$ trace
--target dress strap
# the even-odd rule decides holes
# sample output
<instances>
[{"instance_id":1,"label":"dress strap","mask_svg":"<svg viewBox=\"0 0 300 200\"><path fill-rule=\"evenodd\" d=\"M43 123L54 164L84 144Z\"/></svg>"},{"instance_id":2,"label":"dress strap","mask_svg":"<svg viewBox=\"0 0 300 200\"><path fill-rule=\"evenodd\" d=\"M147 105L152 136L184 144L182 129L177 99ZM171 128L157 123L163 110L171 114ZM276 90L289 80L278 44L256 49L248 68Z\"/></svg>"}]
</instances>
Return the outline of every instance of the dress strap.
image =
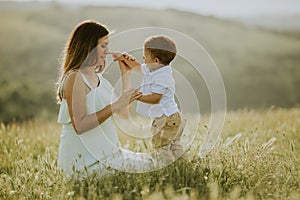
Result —
<instances>
[{"instance_id":1,"label":"dress strap","mask_svg":"<svg viewBox=\"0 0 300 200\"><path fill-rule=\"evenodd\" d=\"M78 71L81 75L85 84L91 89L89 90L93 90L94 89L90 84L87 79L84 75L84 74L79 71Z\"/></svg>"},{"instance_id":2,"label":"dress strap","mask_svg":"<svg viewBox=\"0 0 300 200\"><path fill-rule=\"evenodd\" d=\"M60 95L62 99L63 96L63 88L64 82L69 75L74 72L76 71L74 70L72 70L68 72L67 73L63 78L60 84L59 89Z\"/></svg>"},{"instance_id":3,"label":"dress strap","mask_svg":"<svg viewBox=\"0 0 300 200\"><path fill-rule=\"evenodd\" d=\"M76 72L80 73L80 74L82 78L84 83L88 86L90 90L94 89L90 84L87 79L84 75L83 73L82 73L78 70L72 70L68 72L67 73L62 80L59 87L59 91L62 98L63 96L63 88L64 82L68 76L74 72Z\"/></svg>"}]
</instances>

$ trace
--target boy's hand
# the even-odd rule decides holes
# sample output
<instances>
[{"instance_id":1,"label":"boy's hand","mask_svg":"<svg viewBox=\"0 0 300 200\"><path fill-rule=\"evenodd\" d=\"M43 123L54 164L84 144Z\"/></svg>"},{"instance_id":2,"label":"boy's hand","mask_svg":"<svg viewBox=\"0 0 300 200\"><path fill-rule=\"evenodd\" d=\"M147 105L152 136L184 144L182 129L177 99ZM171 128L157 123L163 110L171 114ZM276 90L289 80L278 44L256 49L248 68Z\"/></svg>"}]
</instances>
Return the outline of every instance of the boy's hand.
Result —
<instances>
[{"instance_id":1,"label":"boy's hand","mask_svg":"<svg viewBox=\"0 0 300 200\"><path fill-rule=\"evenodd\" d=\"M135 61L136 60L135 57L134 57L131 55L125 52L123 52L122 55L124 58L125 59L129 61Z\"/></svg>"},{"instance_id":2,"label":"boy's hand","mask_svg":"<svg viewBox=\"0 0 300 200\"><path fill-rule=\"evenodd\" d=\"M118 52L109 52L106 54L111 54L113 56L114 60L119 62L120 69L121 67L121 72L125 72L129 71L133 69L138 72L141 72L140 65L141 67L141 63L140 63L131 55L125 52L122 53Z\"/></svg>"},{"instance_id":3,"label":"boy's hand","mask_svg":"<svg viewBox=\"0 0 300 200\"><path fill-rule=\"evenodd\" d=\"M126 62L127 57L129 59L130 59L129 56L126 56L125 58L124 54L126 53L114 52L109 52L106 54L110 54L114 57L113 58L114 61L118 61L119 63L120 69L122 73L123 74L124 74L132 69L130 67ZM126 55L128 55L127 53Z\"/></svg>"},{"instance_id":4,"label":"boy's hand","mask_svg":"<svg viewBox=\"0 0 300 200\"><path fill-rule=\"evenodd\" d=\"M112 60L117 61L127 60L130 61L135 61L136 59L131 55L126 52L120 53L122 52L109 52L106 54L110 54L112 55L114 59Z\"/></svg>"},{"instance_id":5,"label":"boy's hand","mask_svg":"<svg viewBox=\"0 0 300 200\"><path fill-rule=\"evenodd\" d=\"M117 61L122 59L123 57L122 53L120 52L109 52L106 54L111 54L113 58L114 61Z\"/></svg>"}]
</instances>

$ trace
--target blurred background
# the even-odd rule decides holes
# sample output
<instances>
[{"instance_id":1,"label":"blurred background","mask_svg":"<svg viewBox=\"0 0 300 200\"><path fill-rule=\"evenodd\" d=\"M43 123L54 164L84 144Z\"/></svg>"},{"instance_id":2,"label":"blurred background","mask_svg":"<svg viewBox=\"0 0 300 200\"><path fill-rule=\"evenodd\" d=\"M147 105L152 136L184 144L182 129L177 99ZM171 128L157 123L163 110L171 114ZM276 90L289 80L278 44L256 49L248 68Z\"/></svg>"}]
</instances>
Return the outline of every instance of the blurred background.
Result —
<instances>
[{"instance_id":1,"label":"blurred background","mask_svg":"<svg viewBox=\"0 0 300 200\"><path fill-rule=\"evenodd\" d=\"M296 0L219 0L174 0L150 1L132 0L124 1L120 0L94 1L75 0L35 1L0 1L0 121L6 122L24 120L35 118L55 119L59 107L56 103L55 83L57 79L57 70L61 62L60 57L70 33L76 24L84 20L93 19L105 24L116 33L133 28L148 27L159 27L168 28L179 31L193 38L205 48L218 66L224 81L227 97L227 105L229 110L244 108L250 108L261 109L273 106L280 107L290 107L299 106L300 99L300 2ZM204 82L197 77L193 76L194 71L187 71L186 75L192 83L198 85L197 94L202 112L210 111L210 99ZM175 65L186 65L184 59L178 58Z\"/></svg>"}]
</instances>

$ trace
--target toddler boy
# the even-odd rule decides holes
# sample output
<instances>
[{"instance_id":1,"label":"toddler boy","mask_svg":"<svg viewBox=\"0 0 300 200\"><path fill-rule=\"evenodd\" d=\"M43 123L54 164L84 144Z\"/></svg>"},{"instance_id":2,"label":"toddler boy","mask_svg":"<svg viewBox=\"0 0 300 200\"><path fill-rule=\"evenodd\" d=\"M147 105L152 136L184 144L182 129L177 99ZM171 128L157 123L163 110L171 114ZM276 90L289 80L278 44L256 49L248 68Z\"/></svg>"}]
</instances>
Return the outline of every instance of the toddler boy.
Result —
<instances>
[{"instance_id":1,"label":"toddler boy","mask_svg":"<svg viewBox=\"0 0 300 200\"><path fill-rule=\"evenodd\" d=\"M180 138L183 132L185 125L185 120L179 109L174 97L175 95L175 83L171 66L171 61L175 58L177 51L175 42L167 36L161 35L153 36L146 39L144 43L144 56L143 54L144 64L140 63L130 56L126 54L113 54L116 60L122 61L130 68L143 73L143 80L140 91L144 94L138 99L137 108L137 112L144 116L154 118L151 129L152 135L152 143L154 147L162 157L167 161L173 161L181 155L183 154L183 148L180 141Z\"/></svg>"}]
</instances>

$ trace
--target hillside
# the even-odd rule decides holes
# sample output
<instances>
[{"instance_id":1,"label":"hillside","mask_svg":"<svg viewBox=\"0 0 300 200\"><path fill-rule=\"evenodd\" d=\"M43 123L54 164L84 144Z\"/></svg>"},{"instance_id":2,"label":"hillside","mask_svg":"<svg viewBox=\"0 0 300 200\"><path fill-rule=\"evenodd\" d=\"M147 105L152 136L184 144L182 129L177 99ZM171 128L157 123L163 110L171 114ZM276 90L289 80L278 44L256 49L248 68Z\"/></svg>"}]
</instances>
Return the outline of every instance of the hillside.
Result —
<instances>
[{"instance_id":1,"label":"hillside","mask_svg":"<svg viewBox=\"0 0 300 200\"><path fill-rule=\"evenodd\" d=\"M1 10L0 17L0 71L0 120L23 119L30 117L41 116L48 117L56 114L54 84L56 80L57 68L60 62L59 58L69 34L74 26L82 20L93 19L104 23L116 33L133 28L144 27L161 27L173 29L184 33L193 38L207 50L217 65L223 77L226 89L229 109L234 109L244 107L264 107L273 105L287 107L294 106L300 102L300 93L298 87L300 83L300 37L294 37L299 33L287 34L248 26L235 22L173 10L157 10L116 7L97 7L67 8L54 4L47 7L20 9L7 9ZM194 80L198 77L193 77L193 72L187 71L185 76L190 77L190 82L199 83L199 90L198 97L201 101L202 110L208 111L210 106L208 93L203 80ZM182 60L178 59L178 64L183 64Z\"/></svg>"}]
</instances>

